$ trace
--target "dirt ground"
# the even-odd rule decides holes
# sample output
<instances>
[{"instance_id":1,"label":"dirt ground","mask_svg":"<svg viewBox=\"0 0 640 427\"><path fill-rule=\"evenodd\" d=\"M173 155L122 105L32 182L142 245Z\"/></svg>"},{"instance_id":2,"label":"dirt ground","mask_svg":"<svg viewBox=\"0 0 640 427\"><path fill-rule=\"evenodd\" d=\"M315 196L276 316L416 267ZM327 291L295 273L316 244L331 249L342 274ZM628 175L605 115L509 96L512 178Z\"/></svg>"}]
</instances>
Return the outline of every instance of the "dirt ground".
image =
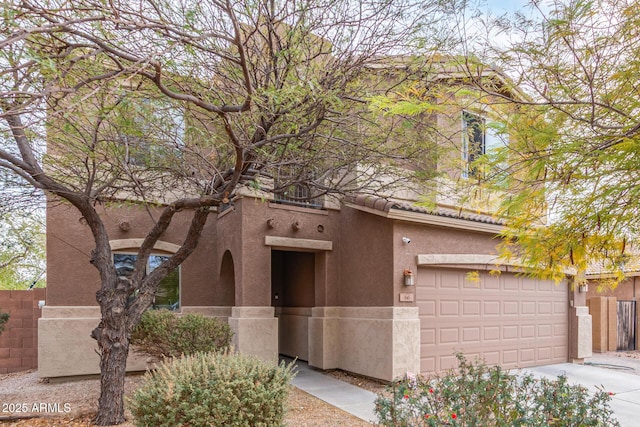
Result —
<instances>
[{"instance_id":1,"label":"dirt ground","mask_svg":"<svg viewBox=\"0 0 640 427\"><path fill-rule=\"evenodd\" d=\"M41 380L35 371L0 375L0 427L86 427L93 426L91 420L97 408L97 401L99 394L99 379L85 379L74 381L60 382ZM285 421L285 426L316 427L336 427L348 426L359 427L371 425L292 386L288 401L288 411ZM624 369L628 372L640 375L640 350L628 352L595 353L585 362L615 369ZM385 387L383 383L364 377L339 371L327 372L330 376L376 393L381 393ZM132 375L127 377L125 387L126 394L131 394L142 382L142 375ZM133 422L125 422L119 427L134 427ZM10 419L15 416L34 418Z\"/></svg>"},{"instance_id":2,"label":"dirt ground","mask_svg":"<svg viewBox=\"0 0 640 427\"><path fill-rule=\"evenodd\" d=\"M43 426L62 427L79 427L92 426L91 420L97 408L97 400L99 396L99 379L86 379L63 382L47 381L39 378L37 372L27 371L0 376L0 425L4 427L39 427ZM318 427L351 426L358 427L371 425L292 386L288 401L288 410L285 421L286 426ZM328 374L374 392L382 391L384 384L365 378L336 371ZM132 375L127 377L125 385L125 394L130 395L144 380L141 375ZM134 427L133 423L129 421L119 425L121 427Z\"/></svg>"}]
</instances>

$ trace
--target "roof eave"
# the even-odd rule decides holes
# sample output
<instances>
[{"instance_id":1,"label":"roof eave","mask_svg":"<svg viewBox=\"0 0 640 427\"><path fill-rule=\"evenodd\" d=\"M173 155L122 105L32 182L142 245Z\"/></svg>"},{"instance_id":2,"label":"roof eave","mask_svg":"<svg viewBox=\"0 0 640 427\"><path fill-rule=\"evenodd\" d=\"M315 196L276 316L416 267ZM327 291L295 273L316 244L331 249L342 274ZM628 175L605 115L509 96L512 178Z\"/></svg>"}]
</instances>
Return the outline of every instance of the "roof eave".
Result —
<instances>
[{"instance_id":1,"label":"roof eave","mask_svg":"<svg viewBox=\"0 0 640 427\"><path fill-rule=\"evenodd\" d=\"M400 209L391 208L387 211L383 211L345 201L345 205L352 208L386 218L394 220L404 221L441 227L486 233L495 235L499 234L506 228L502 225L492 224L458 218L453 218L425 213L408 211Z\"/></svg>"}]
</instances>

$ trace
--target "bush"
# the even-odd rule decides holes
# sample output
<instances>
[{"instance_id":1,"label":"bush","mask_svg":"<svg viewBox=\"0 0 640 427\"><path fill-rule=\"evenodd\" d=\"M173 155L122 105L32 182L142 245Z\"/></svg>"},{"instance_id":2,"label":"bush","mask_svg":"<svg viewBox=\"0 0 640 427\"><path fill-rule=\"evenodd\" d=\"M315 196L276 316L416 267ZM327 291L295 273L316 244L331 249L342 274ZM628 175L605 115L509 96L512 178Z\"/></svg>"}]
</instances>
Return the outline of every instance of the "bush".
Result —
<instances>
[{"instance_id":1,"label":"bush","mask_svg":"<svg viewBox=\"0 0 640 427\"><path fill-rule=\"evenodd\" d=\"M136 353L146 355L157 361L167 358L172 358L202 352L225 351L229 348L233 334L228 324L215 318L209 318L199 314L188 314L181 316L167 310L149 310L143 314L141 321L132 332L131 343Z\"/></svg>"},{"instance_id":2,"label":"bush","mask_svg":"<svg viewBox=\"0 0 640 427\"><path fill-rule=\"evenodd\" d=\"M155 373L147 373L145 383L135 392L129 403L136 426L160 427L241 426L277 426L282 424L285 412L285 402L290 388L289 383L293 376L292 370L293 364L275 366L244 355L224 353L199 353L162 362Z\"/></svg>"},{"instance_id":3,"label":"bush","mask_svg":"<svg viewBox=\"0 0 640 427\"><path fill-rule=\"evenodd\" d=\"M4 330L5 324L7 323L10 317L10 316L8 313L0 312L0 333L1 335Z\"/></svg>"},{"instance_id":4,"label":"bush","mask_svg":"<svg viewBox=\"0 0 640 427\"><path fill-rule=\"evenodd\" d=\"M458 355L459 367L457 371L431 378L409 375L404 379L396 381L389 386L384 394L379 395L376 401L376 412L381 425L386 426L543 426L569 427L574 426L619 426L609 406L610 395L602 390L591 396L583 386L568 384L566 376L562 376L555 380L536 380L530 375L512 375L498 367L488 367L481 362L469 363L462 355Z\"/></svg>"}]
</instances>

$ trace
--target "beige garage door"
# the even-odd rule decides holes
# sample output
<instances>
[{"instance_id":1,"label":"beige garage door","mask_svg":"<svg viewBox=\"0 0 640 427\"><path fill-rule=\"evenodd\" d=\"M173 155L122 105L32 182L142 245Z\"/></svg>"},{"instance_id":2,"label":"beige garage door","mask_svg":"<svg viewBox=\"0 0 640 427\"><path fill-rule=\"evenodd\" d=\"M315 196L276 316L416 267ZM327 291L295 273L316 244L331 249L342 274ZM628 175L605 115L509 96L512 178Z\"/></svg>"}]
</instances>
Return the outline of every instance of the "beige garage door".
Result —
<instances>
[{"instance_id":1,"label":"beige garage door","mask_svg":"<svg viewBox=\"0 0 640 427\"><path fill-rule=\"evenodd\" d=\"M505 273L495 276L480 271L480 281L470 281L467 277L468 270L436 268L420 268L418 275L416 294L421 323L421 371L425 373L442 371L457 366L456 353L461 351L470 360L480 357L492 365L498 364L506 368L524 367L566 362L568 358L568 291L565 282L555 286L554 282L537 280Z\"/></svg>"}]
</instances>

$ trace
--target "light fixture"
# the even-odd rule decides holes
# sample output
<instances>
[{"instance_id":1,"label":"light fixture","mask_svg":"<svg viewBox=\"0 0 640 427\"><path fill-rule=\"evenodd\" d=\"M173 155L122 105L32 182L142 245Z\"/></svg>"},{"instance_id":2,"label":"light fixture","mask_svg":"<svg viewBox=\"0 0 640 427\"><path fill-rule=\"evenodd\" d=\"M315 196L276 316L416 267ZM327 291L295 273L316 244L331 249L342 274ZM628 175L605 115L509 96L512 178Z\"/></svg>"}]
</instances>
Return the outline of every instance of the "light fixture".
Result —
<instances>
[{"instance_id":1,"label":"light fixture","mask_svg":"<svg viewBox=\"0 0 640 427\"><path fill-rule=\"evenodd\" d=\"M405 286L414 286L415 283L414 280L413 272L411 270L407 269L406 269L403 271L404 283Z\"/></svg>"}]
</instances>

